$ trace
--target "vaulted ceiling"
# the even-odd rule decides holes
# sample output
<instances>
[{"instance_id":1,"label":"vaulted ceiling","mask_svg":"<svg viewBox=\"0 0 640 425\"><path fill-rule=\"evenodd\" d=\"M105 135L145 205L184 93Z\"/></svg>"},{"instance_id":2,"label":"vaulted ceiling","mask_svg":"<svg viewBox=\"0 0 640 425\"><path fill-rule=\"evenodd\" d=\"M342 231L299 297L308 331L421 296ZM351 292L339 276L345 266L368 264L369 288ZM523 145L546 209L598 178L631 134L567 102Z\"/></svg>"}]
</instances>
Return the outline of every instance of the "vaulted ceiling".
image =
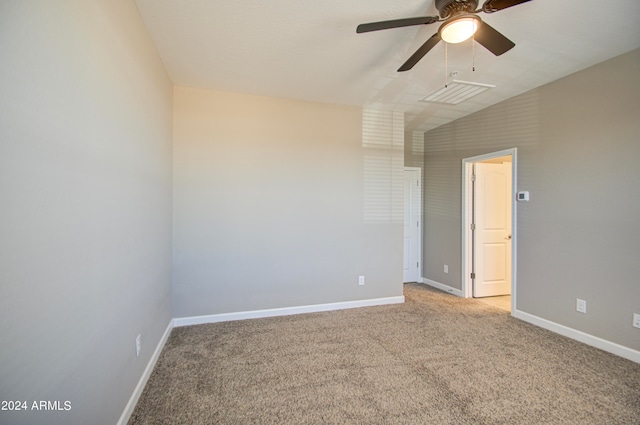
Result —
<instances>
[{"instance_id":1,"label":"vaulted ceiling","mask_svg":"<svg viewBox=\"0 0 640 425\"><path fill-rule=\"evenodd\" d=\"M401 111L406 113L406 131L426 131L521 93L626 52L640 47L640 0L534 0L491 14L480 13L481 18L514 42L517 46L501 56L495 56L472 40L456 45L437 44L412 70L400 73L396 71L438 28L439 23L356 34L356 26L360 23L438 14L434 0L161 0L134 0L171 78L176 85ZM496 86L457 105L420 102L423 98L454 79Z\"/></svg>"}]
</instances>

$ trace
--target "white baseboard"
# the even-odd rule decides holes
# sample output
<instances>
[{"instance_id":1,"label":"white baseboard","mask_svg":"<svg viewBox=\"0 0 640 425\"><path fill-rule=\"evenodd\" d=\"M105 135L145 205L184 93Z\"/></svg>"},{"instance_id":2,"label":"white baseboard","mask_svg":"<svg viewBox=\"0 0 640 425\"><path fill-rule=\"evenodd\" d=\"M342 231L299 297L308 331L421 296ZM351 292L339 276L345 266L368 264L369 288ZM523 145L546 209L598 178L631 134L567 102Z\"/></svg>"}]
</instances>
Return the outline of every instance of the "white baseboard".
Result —
<instances>
[{"instance_id":1,"label":"white baseboard","mask_svg":"<svg viewBox=\"0 0 640 425\"><path fill-rule=\"evenodd\" d=\"M404 303L404 296L390 297L364 300L313 305L305 306L281 308L217 314L200 316L176 318L173 321L175 327L178 327L210 323L261 318L319 312L383 305L392 304Z\"/></svg>"},{"instance_id":2,"label":"white baseboard","mask_svg":"<svg viewBox=\"0 0 640 425\"><path fill-rule=\"evenodd\" d=\"M534 315L517 310L512 312L512 316L516 318L551 331L594 347L608 352L638 363L640 363L640 351L635 350L610 341L605 340L600 338L539 317Z\"/></svg>"},{"instance_id":3,"label":"white baseboard","mask_svg":"<svg viewBox=\"0 0 640 425\"><path fill-rule=\"evenodd\" d=\"M126 425L128 422L149 378L158 359L174 326L172 319L169 323L146 367L127 404L116 425Z\"/></svg>"},{"instance_id":4,"label":"white baseboard","mask_svg":"<svg viewBox=\"0 0 640 425\"><path fill-rule=\"evenodd\" d=\"M450 293L459 297L463 297L462 291L460 289L456 289L449 286L429 279L422 277L420 283L423 283L427 285L443 291L446 292Z\"/></svg>"}]
</instances>

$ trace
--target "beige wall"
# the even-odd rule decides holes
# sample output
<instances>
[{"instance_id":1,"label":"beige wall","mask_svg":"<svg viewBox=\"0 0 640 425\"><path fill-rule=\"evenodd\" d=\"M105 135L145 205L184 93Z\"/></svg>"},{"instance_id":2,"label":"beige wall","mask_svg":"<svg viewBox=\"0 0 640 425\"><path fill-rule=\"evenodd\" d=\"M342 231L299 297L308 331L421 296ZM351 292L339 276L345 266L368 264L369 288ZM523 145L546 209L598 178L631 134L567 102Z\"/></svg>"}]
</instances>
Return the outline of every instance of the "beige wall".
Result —
<instances>
[{"instance_id":1,"label":"beige wall","mask_svg":"<svg viewBox=\"0 0 640 425\"><path fill-rule=\"evenodd\" d=\"M640 50L636 50L425 133L425 167L424 277L457 289L461 288L461 159L513 147L518 147L518 190L530 190L531 202L517 204L517 309L522 311L636 350L640 349L639 330L631 326L633 313L640 313L639 256L640 227L636 224L640 213L640 199L637 195L640 184L640 142ZM588 300L587 315L575 312L576 298ZM449 274L443 274L443 264L449 264Z\"/></svg>"},{"instance_id":2,"label":"beige wall","mask_svg":"<svg viewBox=\"0 0 640 425\"><path fill-rule=\"evenodd\" d=\"M70 412L0 412L0 424L116 424L170 320L172 85L132 2L105 0L79 1L24 1L2 1L0 7L0 246L0 400L38 401L71 401ZM142 352L138 359L135 354L135 337L142 334Z\"/></svg>"},{"instance_id":3,"label":"beige wall","mask_svg":"<svg viewBox=\"0 0 640 425\"><path fill-rule=\"evenodd\" d=\"M405 150L404 157L404 165L407 167L417 167L422 168L424 164L424 133L419 131L413 131L409 132L405 132L404 139Z\"/></svg>"},{"instance_id":4,"label":"beige wall","mask_svg":"<svg viewBox=\"0 0 640 425\"><path fill-rule=\"evenodd\" d=\"M177 87L174 92L174 253L173 307L174 317L183 317L369 299L402 295L402 184L395 188L400 214L391 214L389 199L385 200L388 213L365 209L365 188L372 183L382 186L391 181L392 169L402 170L402 141L395 151L380 147L363 146L362 133L363 111L358 108ZM366 285L358 286L358 275L365 275ZM376 165L381 165L383 171L376 173Z\"/></svg>"}]
</instances>

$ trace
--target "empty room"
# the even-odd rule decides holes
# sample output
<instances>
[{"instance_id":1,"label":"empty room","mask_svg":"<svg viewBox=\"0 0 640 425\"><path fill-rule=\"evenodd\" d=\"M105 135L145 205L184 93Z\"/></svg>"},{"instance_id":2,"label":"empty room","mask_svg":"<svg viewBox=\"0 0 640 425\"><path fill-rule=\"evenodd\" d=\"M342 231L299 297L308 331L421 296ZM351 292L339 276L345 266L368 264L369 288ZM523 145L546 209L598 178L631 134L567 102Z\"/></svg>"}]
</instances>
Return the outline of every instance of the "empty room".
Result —
<instances>
[{"instance_id":1,"label":"empty room","mask_svg":"<svg viewBox=\"0 0 640 425\"><path fill-rule=\"evenodd\" d=\"M640 2L633 0L409 0L299 1L147 0L0 0L0 424L131 424L640 424L640 195Z\"/></svg>"}]
</instances>

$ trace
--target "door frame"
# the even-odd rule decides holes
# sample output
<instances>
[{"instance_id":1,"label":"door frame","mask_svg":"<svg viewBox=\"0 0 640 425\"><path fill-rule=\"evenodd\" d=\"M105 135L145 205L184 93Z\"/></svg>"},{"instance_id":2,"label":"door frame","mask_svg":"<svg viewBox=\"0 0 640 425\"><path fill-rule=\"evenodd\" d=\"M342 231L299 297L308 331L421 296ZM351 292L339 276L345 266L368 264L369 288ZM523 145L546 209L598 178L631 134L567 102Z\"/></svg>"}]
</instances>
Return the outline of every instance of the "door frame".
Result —
<instances>
[{"instance_id":1,"label":"door frame","mask_svg":"<svg viewBox=\"0 0 640 425\"><path fill-rule=\"evenodd\" d=\"M471 227L473 198L472 200L471 177L474 163L510 155L512 158L512 194L511 198L512 206L512 232L511 255L512 262L511 273L511 315L515 312L517 293L517 284L516 280L517 272L517 204L516 200L517 186L517 147L499 151L462 159L462 227L461 231L462 237L462 283L461 287L462 296L470 299L473 295L473 283L471 278L472 264L472 250L473 248Z\"/></svg>"},{"instance_id":2,"label":"door frame","mask_svg":"<svg viewBox=\"0 0 640 425\"><path fill-rule=\"evenodd\" d=\"M418 222L417 243L417 253L416 253L418 260L417 275L418 273L417 280L418 282L422 281L423 275L422 241L423 223L422 225L423 217L423 196L422 167L411 167L405 166L403 171L416 171L418 180L417 203L418 203L417 208L418 208L417 215ZM404 209L408 206L404 205Z\"/></svg>"}]
</instances>

